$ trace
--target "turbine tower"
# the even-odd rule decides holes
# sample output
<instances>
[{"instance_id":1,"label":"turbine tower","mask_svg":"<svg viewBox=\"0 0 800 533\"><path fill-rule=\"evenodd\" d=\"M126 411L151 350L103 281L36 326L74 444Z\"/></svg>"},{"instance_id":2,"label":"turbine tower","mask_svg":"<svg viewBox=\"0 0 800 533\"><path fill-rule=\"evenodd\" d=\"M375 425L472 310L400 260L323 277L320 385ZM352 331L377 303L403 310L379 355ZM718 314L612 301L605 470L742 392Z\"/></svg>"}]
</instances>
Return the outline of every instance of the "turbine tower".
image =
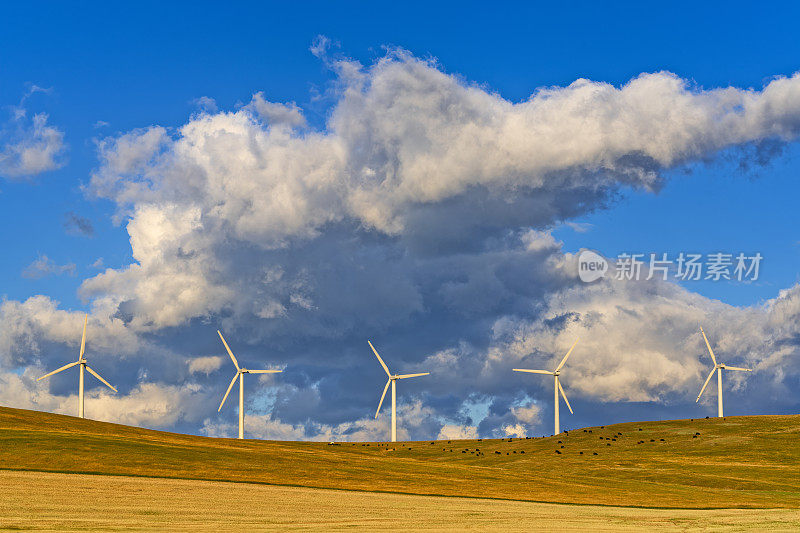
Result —
<instances>
[{"instance_id":1,"label":"turbine tower","mask_svg":"<svg viewBox=\"0 0 800 533\"><path fill-rule=\"evenodd\" d=\"M578 341L576 340L554 371L521 369L513 369L513 371L530 373L551 375L554 376L554 435L558 435L560 432L559 409L559 393L560 393L571 413L574 414L559 380L560 372Z\"/></svg>"},{"instance_id":2,"label":"turbine tower","mask_svg":"<svg viewBox=\"0 0 800 533\"><path fill-rule=\"evenodd\" d=\"M710 380L715 372L717 373L718 387L718 417L723 417L722 371L723 369L749 372L751 369L730 366L723 364L717 362L715 355L705 334L701 326L700 330L704 339L710 355L714 364L714 367L708 376L696 400L696 404L698 402Z\"/></svg>"},{"instance_id":3,"label":"turbine tower","mask_svg":"<svg viewBox=\"0 0 800 533\"><path fill-rule=\"evenodd\" d=\"M395 375L391 374L388 368L370 341L368 343L389 378L383 391L375 416L377 418L390 383L392 388L392 392L391 396L392 400L391 427L391 441L396 443L396 380L403 379L427 375L431 373L422 373Z\"/></svg>"},{"instance_id":4,"label":"turbine tower","mask_svg":"<svg viewBox=\"0 0 800 533\"><path fill-rule=\"evenodd\" d=\"M237 370L223 398L218 410L220 412L233 386L237 379L239 380L239 415L238 438L243 440L244 436L244 388L243 375L249 373L258 374L279 373L283 370L252 370L240 368L236 359L220 331L218 329L218 333L225 347Z\"/></svg>"},{"instance_id":5,"label":"turbine tower","mask_svg":"<svg viewBox=\"0 0 800 533\"><path fill-rule=\"evenodd\" d=\"M97 373L87 365L87 361L84 357L87 325L88 319L88 313L85 317L79 357L77 361L66 365L43 376L36 380L39 381L80 364L79 375L78 416L85 419L84 412L84 370L87 371L115 392L118 391Z\"/></svg>"}]
</instances>

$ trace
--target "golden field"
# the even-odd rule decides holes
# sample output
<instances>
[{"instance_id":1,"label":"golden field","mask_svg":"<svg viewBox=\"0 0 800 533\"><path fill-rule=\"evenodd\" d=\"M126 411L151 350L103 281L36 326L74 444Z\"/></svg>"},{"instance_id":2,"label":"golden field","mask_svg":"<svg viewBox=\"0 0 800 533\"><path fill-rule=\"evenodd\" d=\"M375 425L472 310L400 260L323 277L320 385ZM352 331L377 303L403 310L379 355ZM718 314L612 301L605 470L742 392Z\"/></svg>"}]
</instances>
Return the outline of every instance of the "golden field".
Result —
<instances>
[{"instance_id":1,"label":"golden field","mask_svg":"<svg viewBox=\"0 0 800 533\"><path fill-rule=\"evenodd\" d=\"M534 529L553 531L620 531L708 529L769 529L773 531L796 531L800 525L800 510L720 509L714 510L656 509L550 504L499 500L406 495L235 483L93 475L0 471L0 529L70 530L161 531L229 531L290 530L451 531L479 530L486 531Z\"/></svg>"},{"instance_id":2,"label":"golden field","mask_svg":"<svg viewBox=\"0 0 800 533\"><path fill-rule=\"evenodd\" d=\"M174 434L26 410L0 408L0 473L3 487L0 528L106 528L116 515L127 517L119 524L126 528L149 527L190 528L230 521L231 529L251 529L249 520L266 527L348 527L352 524L374 529L392 526L391 509L429 529L506 528L530 519L562 529L573 523L603 529L632 524L672 527L715 527L719 525L779 529L800 527L800 415L739 417L632 423L576 430L552 438L340 444L221 439ZM91 526L75 509L97 508L97 523Z\"/></svg>"}]
</instances>

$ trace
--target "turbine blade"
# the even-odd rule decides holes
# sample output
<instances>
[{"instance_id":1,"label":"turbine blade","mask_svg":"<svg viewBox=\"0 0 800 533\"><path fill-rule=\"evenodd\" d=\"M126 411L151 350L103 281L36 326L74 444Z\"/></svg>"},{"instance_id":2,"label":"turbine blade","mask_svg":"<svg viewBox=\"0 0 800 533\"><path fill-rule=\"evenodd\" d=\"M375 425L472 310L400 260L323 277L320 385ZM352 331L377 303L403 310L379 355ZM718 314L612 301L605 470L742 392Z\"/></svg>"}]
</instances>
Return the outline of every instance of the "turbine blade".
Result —
<instances>
[{"instance_id":1,"label":"turbine blade","mask_svg":"<svg viewBox=\"0 0 800 533\"><path fill-rule=\"evenodd\" d=\"M43 376L38 378L37 381L39 381L67 369L77 365L80 364L80 360L72 363L63 366Z\"/></svg>"},{"instance_id":2,"label":"turbine blade","mask_svg":"<svg viewBox=\"0 0 800 533\"><path fill-rule=\"evenodd\" d=\"M88 317L88 312L85 316L85 318L82 337L80 351L79 360L83 359L83 357L85 350L86 331L87 327Z\"/></svg>"},{"instance_id":3,"label":"turbine blade","mask_svg":"<svg viewBox=\"0 0 800 533\"><path fill-rule=\"evenodd\" d=\"M272 373L279 373L283 371L281 370L248 370L249 373L261 374Z\"/></svg>"},{"instance_id":4,"label":"turbine blade","mask_svg":"<svg viewBox=\"0 0 800 533\"><path fill-rule=\"evenodd\" d=\"M93 375L103 383L110 388L116 392L118 392L116 388L111 385L97 373L87 365L86 366L86 370Z\"/></svg>"},{"instance_id":5,"label":"turbine blade","mask_svg":"<svg viewBox=\"0 0 800 533\"><path fill-rule=\"evenodd\" d=\"M424 373L409 374L399 375L395 377L398 379L403 379L421 376L428 375L431 373Z\"/></svg>"},{"instance_id":6,"label":"turbine blade","mask_svg":"<svg viewBox=\"0 0 800 533\"><path fill-rule=\"evenodd\" d=\"M725 368L725 370L747 371L752 371L752 369L745 368L739 367L727 366L727 365L723 368Z\"/></svg>"},{"instance_id":7,"label":"turbine blade","mask_svg":"<svg viewBox=\"0 0 800 533\"><path fill-rule=\"evenodd\" d=\"M578 342L578 340L576 340L573 344L560 363L556 369L555 372L557 372L563 367L574 348Z\"/></svg>"},{"instance_id":8,"label":"turbine blade","mask_svg":"<svg viewBox=\"0 0 800 533\"><path fill-rule=\"evenodd\" d=\"M368 339L368 344L369 344L372 350L378 359L381 365L387 374L387 376L391 377L391 374L387 366L382 359L375 348L374 347Z\"/></svg>"},{"instance_id":9,"label":"turbine blade","mask_svg":"<svg viewBox=\"0 0 800 533\"><path fill-rule=\"evenodd\" d=\"M241 374L237 372L231 382L226 392L218 409L218 413L220 411L226 400L234 384Z\"/></svg>"},{"instance_id":10,"label":"turbine blade","mask_svg":"<svg viewBox=\"0 0 800 533\"><path fill-rule=\"evenodd\" d=\"M220 331L218 329L218 333L228 353L234 364L238 371L240 368L238 362L235 357L224 338Z\"/></svg>"},{"instance_id":11,"label":"turbine blade","mask_svg":"<svg viewBox=\"0 0 800 533\"><path fill-rule=\"evenodd\" d=\"M561 394L571 414L575 414L574 413L567 398L563 388L561 385L560 380L558 382L558 387Z\"/></svg>"},{"instance_id":12,"label":"turbine blade","mask_svg":"<svg viewBox=\"0 0 800 533\"><path fill-rule=\"evenodd\" d=\"M540 374L553 375L554 373L550 371L542 370L519 369L514 368L513 371Z\"/></svg>"},{"instance_id":13,"label":"turbine blade","mask_svg":"<svg viewBox=\"0 0 800 533\"><path fill-rule=\"evenodd\" d=\"M696 404L698 402L701 396L712 377L717 369L716 370L716 366L711 372L705 382L696 400Z\"/></svg>"},{"instance_id":14,"label":"turbine blade","mask_svg":"<svg viewBox=\"0 0 800 533\"><path fill-rule=\"evenodd\" d=\"M706 336L702 327L700 327L701 332L713 361L715 366L718 364L714 353Z\"/></svg>"},{"instance_id":15,"label":"turbine blade","mask_svg":"<svg viewBox=\"0 0 800 533\"><path fill-rule=\"evenodd\" d=\"M376 412L375 418L377 418L384 399L389 386L391 382L391 378L389 381L388 379L384 389L377 409Z\"/></svg>"}]
</instances>

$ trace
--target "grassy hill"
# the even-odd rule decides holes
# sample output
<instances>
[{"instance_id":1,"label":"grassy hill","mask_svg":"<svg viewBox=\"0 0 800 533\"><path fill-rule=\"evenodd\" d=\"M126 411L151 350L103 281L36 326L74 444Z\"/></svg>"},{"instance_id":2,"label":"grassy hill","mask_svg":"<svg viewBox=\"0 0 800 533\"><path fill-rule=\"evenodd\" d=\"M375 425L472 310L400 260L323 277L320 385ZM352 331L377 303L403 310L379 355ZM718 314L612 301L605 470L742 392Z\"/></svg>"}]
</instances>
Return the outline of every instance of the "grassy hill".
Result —
<instances>
[{"instance_id":1,"label":"grassy hill","mask_svg":"<svg viewBox=\"0 0 800 533\"><path fill-rule=\"evenodd\" d=\"M739 417L632 423L582 429L550 438L386 443L344 443L333 446L323 443L221 439L175 434L18 409L0 408L0 469L211 480L399 493L496 498L528 501L674 508L797 508L800 504L800 415Z\"/></svg>"}]
</instances>

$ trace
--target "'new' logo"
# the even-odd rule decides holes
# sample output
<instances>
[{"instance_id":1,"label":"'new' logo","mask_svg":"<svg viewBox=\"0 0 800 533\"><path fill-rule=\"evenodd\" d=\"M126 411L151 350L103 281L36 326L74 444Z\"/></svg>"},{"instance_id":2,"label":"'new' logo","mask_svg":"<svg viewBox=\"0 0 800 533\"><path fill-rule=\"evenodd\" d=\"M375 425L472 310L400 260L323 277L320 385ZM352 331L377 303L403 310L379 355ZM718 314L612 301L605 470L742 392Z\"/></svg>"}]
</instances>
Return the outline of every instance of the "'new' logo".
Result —
<instances>
[{"instance_id":1,"label":"'new' logo","mask_svg":"<svg viewBox=\"0 0 800 533\"><path fill-rule=\"evenodd\" d=\"M578 274L581 281L589 283L594 281L604 276L608 269L608 264L605 258L595 252L588 250L583 250L578 257Z\"/></svg>"}]
</instances>

